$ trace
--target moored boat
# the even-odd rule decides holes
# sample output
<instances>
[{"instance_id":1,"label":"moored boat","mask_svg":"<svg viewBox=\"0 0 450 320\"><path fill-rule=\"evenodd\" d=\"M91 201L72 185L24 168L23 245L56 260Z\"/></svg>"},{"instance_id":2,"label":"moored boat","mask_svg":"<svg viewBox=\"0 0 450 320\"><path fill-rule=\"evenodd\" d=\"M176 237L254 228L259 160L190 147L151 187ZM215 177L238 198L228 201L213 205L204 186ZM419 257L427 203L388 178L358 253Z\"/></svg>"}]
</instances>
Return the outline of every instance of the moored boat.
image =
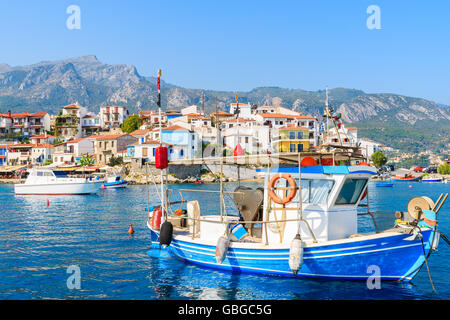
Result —
<instances>
[{"instance_id":1,"label":"moored boat","mask_svg":"<svg viewBox=\"0 0 450 320\"><path fill-rule=\"evenodd\" d=\"M34 168L29 170L29 175L24 184L15 184L14 186L15 194L20 195L67 195L90 194L94 194L99 190L102 183L86 178L76 178L68 177L65 172L43 168Z\"/></svg>"},{"instance_id":2,"label":"moored boat","mask_svg":"<svg viewBox=\"0 0 450 320\"><path fill-rule=\"evenodd\" d=\"M423 179L422 177L422 182L443 182L443 179L440 177L424 177Z\"/></svg>"},{"instance_id":3,"label":"moored boat","mask_svg":"<svg viewBox=\"0 0 450 320\"><path fill-rule=\"evenodd\" d=\"M403 176L394 176L390 179L393 181L409 182L420 181L421 178L419 177L415 177L411 175L407 175Z\"/></svg>"},{"instance_id":4,"label":"moored boat","mask_svg":"<svg viewBox=\"0 0 450 320\"><path fill-rule=\"evenodd\" d=\"M334 166L291 167L266 170L264 188L254 189L239 187L233 192L235 204L239 211L239 216L233 216L202 211L198 202L194 200L187 203L187 227L182 227L180 218L169 215L163 208L168 208L164 204L150 212L147 223L151 233L152 250L167 250L167 253L184 261L202 266L235 272L245 272L294 277L308 277L342 279L367 279L372 276L375 266L380 280L393 280L410 281L418 272L438 243L439 233L434 222L423 218L423 212L431 212L434 205L427 200L419 212L404 212L392 228L382 231L375 226L377 232L364 234L358 233L358 206L367 193L368 181L376 172L375 167L342 165ZM421 225L405 222L418 220ZM167 228L169 222L174 228Z\"/></svg>"},{"instance_id":5,"label":"moored boat","mask_svg":"<svg viewBox=\"0 0 450 320\"><path fill-rule=\"evenodd\" d=\"M123 188L127 187L128 183L129 182L123 179L122 180L120 176L113 176L113 177L106 178L108 179L102 184L101 188L103 189L118 188Z\"/></svg>"},{"instance_id":6,"label":"moored boat","mask_svg":"<svg viewBox=\"0 0 450 320\"><path fill-rule=\"evenodd\" d=\"M376 187L393 187L393 183L387 182L383 183L376 183Z\"/></svg>"}]
</instances>

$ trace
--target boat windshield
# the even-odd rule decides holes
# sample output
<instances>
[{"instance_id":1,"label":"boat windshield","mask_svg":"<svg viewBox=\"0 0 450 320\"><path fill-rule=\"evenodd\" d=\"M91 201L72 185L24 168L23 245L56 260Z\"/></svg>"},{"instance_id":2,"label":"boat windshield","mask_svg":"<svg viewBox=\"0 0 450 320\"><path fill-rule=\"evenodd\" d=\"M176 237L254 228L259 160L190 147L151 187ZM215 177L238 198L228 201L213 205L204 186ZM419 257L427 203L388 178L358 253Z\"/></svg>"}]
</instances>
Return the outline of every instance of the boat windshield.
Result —
<instances>
[{"instance_id":1,"label":"boat windshield","mask_svg":"<svg viewBox=\"0 0 450 320\"><path fill-rule=\"evenodd\" d=\"M368 180L359 178L348 178L345 182L336 200L336 204L356 204L363 190L364 190Z\"/></svg>"},{"instance_id":2,"label":"boat windshield","mask_svg":"<svg viewBox=\"0 0 450 320\"><path fill-rule=\"evenodd\" d=\"M301 183L302 191L302 203L319 204L326 204L328 200L328 197L332 189L334 184L334 180L316 179L302 179ZM298 194L297 196L297 202L298 200Z\"/></svg>"},{"instance_id":3,"label":"boat windshield","mask_svg":"<svg viewBox=\"0 0 450 320\"><path fill-rule=\"evenodd\" d=\"M65 178L67 177L67 173L63 171L53 171L56 177L59 178Z\"/></svg>"}]
</instances>

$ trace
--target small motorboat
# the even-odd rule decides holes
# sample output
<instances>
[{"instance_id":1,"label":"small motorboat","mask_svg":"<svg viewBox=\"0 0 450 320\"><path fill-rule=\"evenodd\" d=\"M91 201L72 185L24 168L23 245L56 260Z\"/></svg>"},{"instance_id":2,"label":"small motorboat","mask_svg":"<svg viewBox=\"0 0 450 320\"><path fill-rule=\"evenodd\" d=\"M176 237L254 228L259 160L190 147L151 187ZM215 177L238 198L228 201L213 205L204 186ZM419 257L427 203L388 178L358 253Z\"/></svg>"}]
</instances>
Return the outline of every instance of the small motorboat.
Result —
<instances>
[{"instance_id":1,"label":"small motorboat","mask_svg":"<svg viewBox=\"0 0 450 320\"><path fill-rule=\"evenodd\" d=\"M109 188L107 189L116 188L124 188L128 185L128 181L127 181L123 179L122 180L120 176L115 176L111 177L106 178L106 182L104 182L101 188L104 189Z\"/></svg>"},{"instance_id":2,"label":"small motorboat","mask_svg":"<svg viewBox=\"0 0 450 320\"><path fill-rule=\"evenodd\" d=\"M95 194L100 188L102 182L92 181L92 179L82 178L73 178L67 176L66 172L56 170L40 168L34 168L28 171L30 173L24 184L14 184L15 195L67 195L90 194Z\"/></svg>"},{"instance_id":3,"label":"small motorboat","mask_svg":"<svg viewBox=\"0 0 450 320\"><path fill-rule=\"evenodd\" d=\"M389 182L386 182L382 183L376 183L376 187L393 187L393 183Z\"/></svg>"},{"instance_id":4,"label":"small motorboat","mask_svg":"<svg viewBox=\"0 0 450 320\"><path fill-rule=\"evenodd\" d=\"M419 181L420 179L420 177L415 177L409 174L403 177L399 176L395 176L390 179L393 181L397 181L408 182Z\"/></svg>"},{"instance_id":5,"label":"small motorboat","mask_svg":"<svg viewBox=\"0 0 450 320\"><path fill-rule=\"evenodd\" d=\"M443 179L439 177L424 177L423 179L422 177L422 182L443 182Z\"/></svg>"}]
</instances>

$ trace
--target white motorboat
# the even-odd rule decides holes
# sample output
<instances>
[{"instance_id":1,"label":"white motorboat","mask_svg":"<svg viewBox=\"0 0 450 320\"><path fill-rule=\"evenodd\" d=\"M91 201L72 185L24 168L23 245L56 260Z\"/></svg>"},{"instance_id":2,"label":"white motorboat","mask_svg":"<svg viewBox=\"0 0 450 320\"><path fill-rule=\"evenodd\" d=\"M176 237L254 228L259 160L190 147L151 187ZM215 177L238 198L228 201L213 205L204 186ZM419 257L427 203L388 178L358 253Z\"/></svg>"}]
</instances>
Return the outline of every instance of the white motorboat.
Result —
<instances>
[{"instance_id":1,"label":"white motorboat","mask_svg":"<svg viewBox=\"0 0 450 320\"><path fill-rule=\"evenodd\" d=\"M68 177L66 172L43 168L34 168L29 170L29 175L24 184L14 184L15 194L20 195L67 195L90 194L96 193L100 188L103 182L99 181L95 181L85 178L74 178Z\"/></svg>"}]
</instances>

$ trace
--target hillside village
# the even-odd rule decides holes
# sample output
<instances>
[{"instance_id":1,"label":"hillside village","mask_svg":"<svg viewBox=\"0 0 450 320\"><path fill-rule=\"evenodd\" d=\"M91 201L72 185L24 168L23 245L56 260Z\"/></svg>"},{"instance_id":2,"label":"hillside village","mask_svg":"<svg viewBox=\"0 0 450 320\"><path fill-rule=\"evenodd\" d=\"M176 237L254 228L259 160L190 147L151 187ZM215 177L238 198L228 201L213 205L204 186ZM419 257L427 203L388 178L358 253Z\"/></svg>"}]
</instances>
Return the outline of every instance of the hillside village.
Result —
<instances>
[{"instance_id":1,"label":"hillside village","mask_svg":"<svg viewBox=\"0 0 450 320\"><path fill-rule=\"evenodd\" d=\"M155 110L139 112L140 128L127 134L121 130L121 125L130 115L128 108L121 106L102 106L98 114L92 113L84 106L73 104L62 107L59 115L51 115L45 112L27 113L29 112L0 114L0 165L16 166L53 164L55 166L71 166L79 164L83 156L89 155L96 166L108 165L112 158L121 158L122 162L141 165L147 162L154 162L155 148L162 143L168 147L169 160L189 159L196 157L215 156L216 146L221 144L227 154L232 154L238 143L245 154L314 151L322 143L338 143L340 138L343 145L353 145L360 144L364 155L370 157L372 153L380 149L379 144L358 137L356 127L341 125L338 130L339 136L334 127L329 129L328 141L321 141L320 128L321 121L315 117L307 116L283 107L261 106L239 103L232 103L227 111L219 110L208 115L197 105L188 106L179 110L166 110L160 114Z\"/></svg>"}]
</instances>

